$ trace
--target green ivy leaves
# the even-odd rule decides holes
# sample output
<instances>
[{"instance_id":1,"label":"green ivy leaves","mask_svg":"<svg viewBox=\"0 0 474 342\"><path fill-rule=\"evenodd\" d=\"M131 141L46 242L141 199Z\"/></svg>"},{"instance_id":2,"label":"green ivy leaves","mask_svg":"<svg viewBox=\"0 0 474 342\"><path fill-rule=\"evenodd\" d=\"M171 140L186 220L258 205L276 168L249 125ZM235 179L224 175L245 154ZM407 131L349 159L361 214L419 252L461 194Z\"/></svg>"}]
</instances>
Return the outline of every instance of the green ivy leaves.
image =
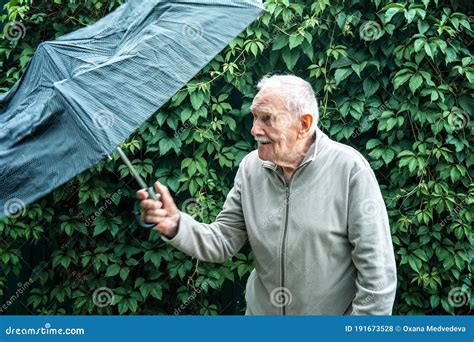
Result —
<instances>
[{"instance_id":1,"label":"green ivy leaves","mask_svg":"<svg viewBox=\"0 0 474 342\"><path fill-rule=\"evenodd\" d=\"M233 181L236 168L244 156L255 147L250 131L252 123L250 106L258 79L267 73L292 72L310 81L316 93L320 109L319 127L333 139L354 147L366 157L375 171L387 206L398 265L397 314L467 314L473 304L454 308L447 298L452 287L470 288L472 268L469 259L473 218L473 111L474 59L468 44L473 38L473 26L463 7L454 3L431 1L393 3L385 0L346 2L287 0L266 0L264 13L122 145L140 174L150 185L157 179L169 188L179 207L190 198L197 203L199 220L211 223L219 212ZM37 256L32 265L38 277L27 296L28 307L35 313L172 314L218 314L226 304L219 295L233 281L239 289L253 268L253 254L243 251L222 265L200 263L160 241L156 234L136 228L135 213L140 211L134 195L138 187L116 154L95 166L42 200L30 206L23 218L0 221L0 285L23 272L21 245L30 243ZM18 80L37 46L43 40L58 36L96 20L118 5L121 1L87 0L82 2L41 2L33 7L14 1L7 2L7 20L22 20L29 30L24 39L0 47L1 91L7 90ZM92 301L93 290L106 286L114 292L112 305L99 309ZM376 31L362 35L363 24Z\"/></svg>"}]
</instances>

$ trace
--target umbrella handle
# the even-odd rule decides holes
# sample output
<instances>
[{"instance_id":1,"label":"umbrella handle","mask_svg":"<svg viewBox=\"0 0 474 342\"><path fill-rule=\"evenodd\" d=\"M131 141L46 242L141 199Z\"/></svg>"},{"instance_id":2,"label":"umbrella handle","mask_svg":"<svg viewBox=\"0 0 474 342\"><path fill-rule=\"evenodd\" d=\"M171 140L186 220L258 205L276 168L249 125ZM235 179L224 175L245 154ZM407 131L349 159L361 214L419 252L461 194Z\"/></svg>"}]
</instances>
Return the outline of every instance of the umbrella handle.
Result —
<instances>
[{"instance_id":1,"label":"umbrella handle","mask_svg":"<svg viewBox=\"0 0 474 342\"><path fill-rule=\"evenodd\" d=\"M159 200L160 199L160 195L158 192L158 195L155 191L154 187L150 187L146 189L146 190L150 197L151 198L155 200Z\"/></svg>"},{"instance_id":2,"label":"umbrella handle","mask_svg":"<svg viewBox=\"0 0 474 342\"><path fill-rule=\"evenodd\" d=\"M151 229L156 226L154 225L156 224L151 224L143 222L141 218L141 214L139 213L135 213L135 217L138 224L138 225L142 227L142 228Z\"/></svg>"},{"instance_id":3,"label":"umbrella handle","mask_svg":"<svg viewBox=\"0 0 474 342\"><path fill-rule=\"evenodd\" d=\"M123 151L119 146L117 150L121 158L127 166L133 176L141 187L146 190L149 195L153 200L157 200L160 198L160 194L155 192L155 190L152 185L152 187L148 187L145 182L136 170L128 158ZM141 220L141 215L136 212L136 220L139 225L144 228L148 229L152 229L156 224L150 224L146 223Z\"/></svg>"},{"instance_id":4,"label":"umbrella handle","mask_svg":"<svg viewBox=\"0 0 474 342\"><path fill-rule=\"evenodd\" d=\"M121 158L127 166L129 168L130 172L132 175L136 180L142 189L146 189L150 197L154 200L159 200L160 194L156 194L155 189L152 187L148 187L145 182L136 170L128 158L123 151L119 145L116 150L117 150Z\"/></svg>"},{"instance_id":5,"label":"umbrella handle","mask_svg":"<svg viewBox=\"0 0 474 342\"><path fill-rule=\"evenodd\" d=\"M136 220L139 225L143 228L147 229L151 229L155 227L155 224L145 223L141 218L141 214L139 213L135 213ZM160 198L160 194L156 194L154 188L152 187L150 187L146 189L147 192L152 199L156 200Z\"/></svg>"}]
</instances>

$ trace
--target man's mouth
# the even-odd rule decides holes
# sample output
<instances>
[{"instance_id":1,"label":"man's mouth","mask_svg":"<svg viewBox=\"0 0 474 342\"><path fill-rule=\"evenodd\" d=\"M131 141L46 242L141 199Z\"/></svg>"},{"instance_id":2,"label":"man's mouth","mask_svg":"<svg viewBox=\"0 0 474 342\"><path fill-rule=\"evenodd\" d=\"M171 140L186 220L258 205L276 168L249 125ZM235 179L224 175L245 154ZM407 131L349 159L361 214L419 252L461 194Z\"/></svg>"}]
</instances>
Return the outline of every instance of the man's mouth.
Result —
<instances>
[{"instance_id":1,"label":"man's mouth","mask_svg":"<svg viewBox=\"0 0 474 342\"><path fill-rule=\"evenodd\" d=\"M267 145L272 143L270 139L266 138L256 138L256 140L259 146L262 145Z\"/></svg>"}]
</instances>

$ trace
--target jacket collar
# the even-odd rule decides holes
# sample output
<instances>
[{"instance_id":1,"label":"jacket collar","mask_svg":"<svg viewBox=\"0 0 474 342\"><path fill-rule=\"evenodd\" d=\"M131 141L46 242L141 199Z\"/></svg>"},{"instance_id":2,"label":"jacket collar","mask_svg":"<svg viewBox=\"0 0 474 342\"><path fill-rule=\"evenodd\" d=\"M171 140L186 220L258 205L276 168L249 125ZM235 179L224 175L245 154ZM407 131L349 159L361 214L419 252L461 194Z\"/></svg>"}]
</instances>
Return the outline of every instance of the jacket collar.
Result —
<instances>
[{"instance_id":1,"label":"jacket collar","mask_svg":"<svg viewBox=\"0 0 474 342\"><path fill-rule=\"evenodd\" d=\"M301 163L298 167L299 167L314 160L316 158L317 152L320 148L321 142L326 137L327 137L325 133L324 133L317 127L316 127L314 135L315 135L315 139L306 153L305 157ZM278 165L270 161L263 161L262 159L262 166L266 168L269 168L273 170L277 170L278 169Z\"/></svg>"}]
</instances>

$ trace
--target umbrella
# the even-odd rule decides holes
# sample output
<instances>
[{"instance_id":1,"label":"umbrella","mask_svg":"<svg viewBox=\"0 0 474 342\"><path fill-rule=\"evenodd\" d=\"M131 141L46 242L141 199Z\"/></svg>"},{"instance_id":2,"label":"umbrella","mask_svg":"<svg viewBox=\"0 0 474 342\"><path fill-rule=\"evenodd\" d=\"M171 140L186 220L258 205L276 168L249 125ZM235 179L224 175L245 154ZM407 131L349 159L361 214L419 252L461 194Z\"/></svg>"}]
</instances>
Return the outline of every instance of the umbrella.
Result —
<instances>
[{"instance_id":1,"label":"umbrella","mask_svg":"<svg viewBox=\"0 0 474 342\"><path fill-rule=\"evenodd\" d=\"M169 1L149 0L131 0L94 24L63 36L58 39L41 43L31 60L25 73L9 92L0 95L0 218L16 212L18 208L34 201L109 155L139 126L164 104L203 67L262 12L260 1L240 0ZM146 185L136 172L132 171L142 186ZM131 166L123 152L119 150L120 156Z\"/></svg>"}]
</instances>

